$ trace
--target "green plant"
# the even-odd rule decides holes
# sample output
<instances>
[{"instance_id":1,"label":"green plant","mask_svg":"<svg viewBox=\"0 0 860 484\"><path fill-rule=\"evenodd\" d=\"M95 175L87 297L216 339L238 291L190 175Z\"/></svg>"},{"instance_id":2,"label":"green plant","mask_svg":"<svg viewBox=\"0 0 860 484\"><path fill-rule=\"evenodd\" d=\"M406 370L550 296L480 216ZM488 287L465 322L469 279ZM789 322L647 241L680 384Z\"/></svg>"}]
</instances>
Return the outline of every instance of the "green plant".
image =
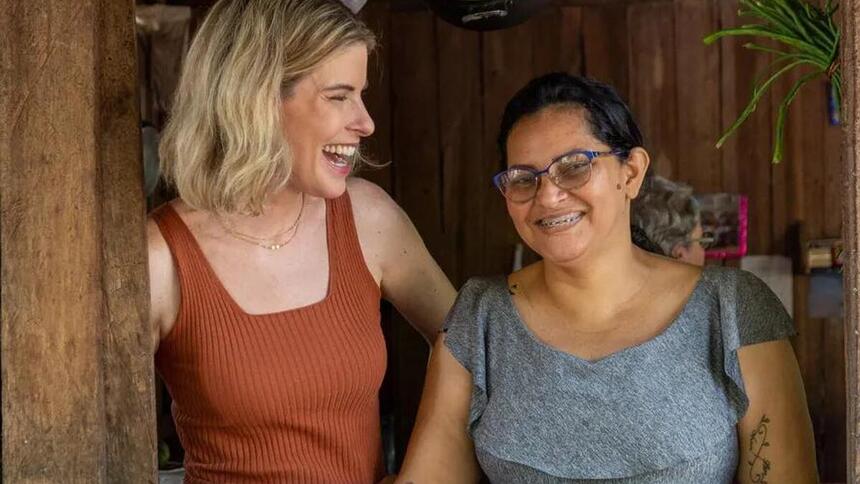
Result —
<instances>
[{"instance_id":1,"label":"green plant","mask_svg":"<svg viewBox=\"0 0 860 484\"><path fill-rule=\"evenodd\" d=\"M762 97L778 78L792 70L806 66L813 66L812 70L804 74L793 84L780 104L775 125L775 135L772 161L777 164L782 158L783 152L785 121L789 106L805 84L822 75L829 79L833 97L838 107L841 99L841 76L838 59L840 35L839 28L833 18L838 6L835 0L827 0L822 8L801 0L739 0L739 15L756 18L762 22L718 31L704 38L704 42L709 45L721 38L729 36L753 36L763 41L774 41L780 44L785 50L754 42L746 43L745 48L774 55L775 59L762 78L756 80L750 101L734 123L719 139L716 146L721 147L729 136L734 133L755 110Z\"/></svg>"}]
</instances>

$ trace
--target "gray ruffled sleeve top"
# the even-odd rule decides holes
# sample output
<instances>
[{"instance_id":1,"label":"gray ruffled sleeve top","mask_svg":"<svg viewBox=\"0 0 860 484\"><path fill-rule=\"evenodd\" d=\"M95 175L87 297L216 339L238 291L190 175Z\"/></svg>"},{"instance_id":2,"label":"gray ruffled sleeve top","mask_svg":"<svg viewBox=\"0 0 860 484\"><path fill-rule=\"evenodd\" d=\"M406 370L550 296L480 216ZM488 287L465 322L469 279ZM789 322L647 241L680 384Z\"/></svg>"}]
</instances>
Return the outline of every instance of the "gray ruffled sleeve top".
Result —
<instances>
[{"instance_id":1,"label":"gray ruffled sleeve top","mask_svg":"<svg viewBox=\"0 0 860 484\"><path fill-rule=\"evenodd\" d=\"M678 317L657 337L592 362L556 349L538 340L522 322L513 303L504 277L470 279L462 288L446 322L446 345L454 356L472 375L473 387L468 430L474 442L479 463L492 482L514 483L573 482L652 483L732 483L737 467L738 447L736 424L749 407L736 351L742 346L785 338L794 333L792 322L779 300L762 281L745 271L719 267L707 267Z\"/></svg>"}]
</instances>

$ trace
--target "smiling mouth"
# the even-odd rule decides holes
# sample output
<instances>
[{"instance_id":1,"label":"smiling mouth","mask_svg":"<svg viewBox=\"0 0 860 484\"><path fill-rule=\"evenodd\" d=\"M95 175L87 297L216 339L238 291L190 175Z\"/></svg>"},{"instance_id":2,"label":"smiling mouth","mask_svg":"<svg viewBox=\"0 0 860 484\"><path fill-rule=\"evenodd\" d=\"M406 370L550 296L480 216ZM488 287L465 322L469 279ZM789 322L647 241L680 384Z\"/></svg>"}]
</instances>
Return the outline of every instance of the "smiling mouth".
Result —
<instances>
[{"instance_id":1,"label":"smiling mouth","mask_svg":"<svg viewBox=\"0 0 860 484\"><path fill-rule=\"evenodd\" d=\"M322 150L324 156L334 167L342 169L353 166L358 149L356 145L325 145Z\"/></svg>"},{"instance_id":2,"label":"smiling mouth","mask_svg":"<svg viewBox=\"0 0 860 484\"><path fill-rule=\"evenodd\" d=\"M575 212L577 213L568 214L560 216L543 218L536 221L535 225L542 228L552 228L574 224L580 220L583 216L583 212Z\"/></svg>"}]
</instances>

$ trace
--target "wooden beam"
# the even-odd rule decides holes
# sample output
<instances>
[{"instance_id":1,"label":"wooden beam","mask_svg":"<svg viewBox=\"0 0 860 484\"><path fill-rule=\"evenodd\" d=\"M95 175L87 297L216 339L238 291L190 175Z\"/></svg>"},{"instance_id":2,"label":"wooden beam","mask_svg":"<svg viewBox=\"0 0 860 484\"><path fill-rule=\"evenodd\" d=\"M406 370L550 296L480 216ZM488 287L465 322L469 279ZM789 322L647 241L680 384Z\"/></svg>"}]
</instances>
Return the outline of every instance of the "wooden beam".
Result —
<instances>
[{"instance_id":1,"label":"wooden beam","mask_svg":"<svg viewBox=\"0 0 860 484\"><path fill-rule=\"evenodd\" d=\"M860 482L860 365L860 288L860 180L857 175L860 171L860 74L860 6L860 0L843 0L841 6L843 22L841 61L843 80L842 122L844 127L843 158L843 239L847 256L845 265L843 286L845 295L844 318L846 355L847 431L847 482Z\"/></svg>"},{"instance_id":2,"label":"wooden beam","mask_svg":"<svg viewBox=\"0 0 860 484\"><path fill-rule=\"evenodd\" d=\"M140 163L132 0L42 0L34 1L0 0L0 197L0 299L2 339L2 481L7 482L156 482L153 375L149 333L146 328L148 308L142 171Z\"/></svg>"},{"instance_id":3,"label":"wooden beam","mask_svg":"<svg viewBox=\"0 0 860 484\"><path fill-rule=\"evenodd\" d=\"M156 481L157 464L153 362L150 333L145 330L149 319L149 294L145 226L146 208L139 138L138 65L136 58L134 4L133 0L99 0L96 37L99 48L96 60L97 103L95 112L98 128L96 133L98 181L97 189L101 220L101 282L104 299L101 357L105 401L106 455L106 478L111 483Z\"/></svg>"}]
</instances>

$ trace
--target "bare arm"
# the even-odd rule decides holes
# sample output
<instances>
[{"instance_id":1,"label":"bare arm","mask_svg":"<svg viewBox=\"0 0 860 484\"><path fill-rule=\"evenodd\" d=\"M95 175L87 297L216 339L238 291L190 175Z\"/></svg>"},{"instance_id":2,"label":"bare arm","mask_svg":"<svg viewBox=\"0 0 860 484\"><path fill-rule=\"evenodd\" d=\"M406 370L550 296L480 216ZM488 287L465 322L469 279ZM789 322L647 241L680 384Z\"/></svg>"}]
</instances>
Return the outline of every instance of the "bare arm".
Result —
<instances>
[{"instance_id":1,"label":"bare arm","mask_svg":"<svg viewBox=\"0 0 860 484\"><path fill-rule=\"evenodd\" d=\"M149 319L153 354L157 350L160 340L168 334L172 328L178 313L180 296L178 277L169 248L156 224L152 219L147 219L149 284L150 290L150 315Z\"/></svg>"},{"instance_id":2,"label":"bare arm","mask_svg":"<svg viewBox=\"0 0 860 484\"><path fill-rule=\"evenodd\" d=\"M397 480L400 484L461 483L477 483L481 474L475 458L473 443L467 431L472 388L471 375L452 355L444 344L444 335L436 340L431 357L416 421L402 468Z\"/></svg>"},{"instance_id":3,"label":"bare arm","mask_svg":"<svg viewBox=\"0 0 860 484\"><path fill-rule=\"evenodd\" d=\"M378 268L380 285L383 295L431 344L440 330L445 317L456 297L456 292L446 276L428 251L422 239L404 211L380 188L364 180L356 179L350 181L349 187L365 257Z\"/></svg>"},{"instance_id":4,"label":"bare arm","mask_svg":"<svg viewBox=\"0 0 860 484\"><path fill-rule=\"evenodd\" d=\"M456 292L446 276L429 253L415 228L405 214L401 210L399 219L389 242L391 245L386 251L387 256L382 266L381 286L384 297L392 303L397 309L424 337L428 342L432 343L440 331L446 315L453 304Z\"/></svg>"},{"instance_id":5,"label":"bare arm","mask_svg":"<svg viewBox=\"0 0 860 484\"><path fill-rule=\"evenodd\" d=\"M745 388L750 401L748 411L738 424L740 455L736 481L741 484L764 482L795 483L802 484L818 482L813 433L800 373L793 350L787 339L742 347L738 353Z\"/></svg>"}]
</instances>

